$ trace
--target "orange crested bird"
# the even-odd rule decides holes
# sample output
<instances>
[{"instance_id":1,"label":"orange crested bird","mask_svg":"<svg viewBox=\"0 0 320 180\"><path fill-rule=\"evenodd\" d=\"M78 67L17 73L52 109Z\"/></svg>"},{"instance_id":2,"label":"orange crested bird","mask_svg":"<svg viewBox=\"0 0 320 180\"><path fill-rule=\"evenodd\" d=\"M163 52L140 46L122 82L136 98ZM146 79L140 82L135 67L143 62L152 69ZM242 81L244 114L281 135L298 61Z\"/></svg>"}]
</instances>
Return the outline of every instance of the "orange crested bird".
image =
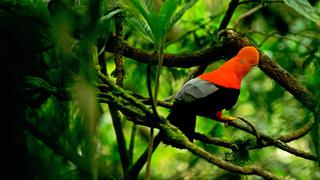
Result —
<instances>
[{"instance_id":1,"label":"orange crested bird","mask_svg":"<svg viewBox=\"0 0 320 180\"><path fill-rule=\"evenodd\" d=\"M190 141L193 141L195 132L196 116L198 115L224 122L235 120L237 118L226 116L222 116L222 110L226 109L227 110L231 109L236 103L240 93L241 81L250 70L259 63L259 52L254 46L246 46L241 49L236 56L230 59L217 69L199 76L190 80L186 83L183 86L177 93L170 113L167 118L171 123L177 127L188 137Z\"/></svg>"}]
</instances>

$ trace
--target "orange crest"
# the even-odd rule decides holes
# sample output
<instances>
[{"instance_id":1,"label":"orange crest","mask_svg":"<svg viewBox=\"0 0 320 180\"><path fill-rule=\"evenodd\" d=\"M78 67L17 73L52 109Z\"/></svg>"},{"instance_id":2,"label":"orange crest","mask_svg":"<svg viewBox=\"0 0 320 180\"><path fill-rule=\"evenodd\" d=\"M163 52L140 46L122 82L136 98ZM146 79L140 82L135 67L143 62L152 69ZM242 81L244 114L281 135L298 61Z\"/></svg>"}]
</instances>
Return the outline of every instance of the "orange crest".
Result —
<instances>
[{"instance_id":1,"label":"orange crest","mask_svg":"<svg viewBox=\"0 0 320 180\"><path fill-rule=\"evenodd\" d=\"M218 69L214 70L211 72L203 74L199 76L198 77L202 79L224 87L229 88L240 89L241 83L242 78L250 71L253 66L258 65L259 61L259 53L257 49L255 47L251 46L246 46L241 49L236 56L232 58L226 62L220 67Z\"/></svg>"}]
</instances>

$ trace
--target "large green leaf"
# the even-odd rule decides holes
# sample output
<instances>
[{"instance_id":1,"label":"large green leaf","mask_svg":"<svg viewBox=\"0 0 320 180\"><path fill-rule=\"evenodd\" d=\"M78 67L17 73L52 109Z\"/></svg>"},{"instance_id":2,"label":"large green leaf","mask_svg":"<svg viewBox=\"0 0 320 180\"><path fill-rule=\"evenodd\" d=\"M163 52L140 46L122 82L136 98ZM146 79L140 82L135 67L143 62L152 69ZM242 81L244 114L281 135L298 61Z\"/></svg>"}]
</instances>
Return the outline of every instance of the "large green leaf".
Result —
<instances>
[{"instance_id":1,"label":"large green leaf","mask_svg":"<svg viewBox=\"0 0 320 180\"><path fill-rule=\"evenodd\" d=\"M318 13L314 7L306 0L284 0L284 1L287 5L295 10L307 18L317 23L320 23L320 17Z\"/></svg>"},{"instance_id":2,"label":"large green leaf","mask_svg":"<svg viewBox=\"0 0 320 180\"><path fill-rule=\"evenodd\" d=\"M129 0L125 2L129 2L127 3L132 4L136 9L137 10L138 10L141 15L148 21L149 17L149 14L146 10L142 5L140 1L141 0Z\"/></svg>"},{"instance_id":3,"label":"large green leaf","mask_svg":"<svg viewBox=\"0 0 320 180\"><path fill-rule=\"evenodd\" d=\"M158 12L157 6L154 0L142 0L142 2L148 12L149 13L154 12Z\"/></svg>"},{"instance_id":4,"label":"large green leaf","mask_svg":"<svg viewBox=\"0 0 320 180\"><path fill-rule=\"evenodd\" d=\"M152 44L154 41L154 40L152 32L149 25L144 21L140 19L136 18L130 18L128 21L128 23L133 29L134 30L147 40L151 42Z\"/></svg>"},{"instance_id":5,"label":"large green leaf","mask_svg":"<svg viewBox=\"0 0 320 180\"><path fill-rule=\"evenodd\" d=\"M177 8L178 3L177 0L171 0L169 1L165 1L161 7L159 14L160 18L161 25L163 26L165 32L166 31L171 27L171 20Z\"/></svg>"},{"instance_id":6,"label":"large green leaf","mask_svg":"<svg viewBox=\"0 0 320 180\"><path fill-rule=\"evenodd\" d=\"M152 31L153 36L154 40L154 42L157 46L159 44L162 38L164 38L164 30L162 21L157 13L153 12L149 14L149 17L147 21L149 26Z\"/></svg>"}]
</instances>

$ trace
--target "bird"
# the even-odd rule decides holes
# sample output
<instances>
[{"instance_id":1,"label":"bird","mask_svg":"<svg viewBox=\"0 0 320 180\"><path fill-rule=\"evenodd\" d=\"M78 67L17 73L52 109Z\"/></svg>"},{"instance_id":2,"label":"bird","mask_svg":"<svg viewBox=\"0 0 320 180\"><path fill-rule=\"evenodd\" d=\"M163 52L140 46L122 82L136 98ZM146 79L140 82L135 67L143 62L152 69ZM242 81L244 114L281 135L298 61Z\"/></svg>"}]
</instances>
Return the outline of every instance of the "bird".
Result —
<instances>
[{"instance_id":1,"label":"bird","mask_svg":"<svg viewBox=\"0 0 320 180\"><path fill-rule=\"evenodd\" d=\"M178 91L175 96L174 101L169 114L167 117L170 123L180 129L188 138L192 143L195 137L195 133L196 119L197 115L223 122L227 122L237 119L234 117L221 115L223 110L230 110L237 102L240 92L241 84L242 80L253 67L258 65L259 61L259 51L253 46L246 46L241 48L237 54L223 64L218 68L210 72L202 74L186 82Z\"/></svg>"}]
</instances>

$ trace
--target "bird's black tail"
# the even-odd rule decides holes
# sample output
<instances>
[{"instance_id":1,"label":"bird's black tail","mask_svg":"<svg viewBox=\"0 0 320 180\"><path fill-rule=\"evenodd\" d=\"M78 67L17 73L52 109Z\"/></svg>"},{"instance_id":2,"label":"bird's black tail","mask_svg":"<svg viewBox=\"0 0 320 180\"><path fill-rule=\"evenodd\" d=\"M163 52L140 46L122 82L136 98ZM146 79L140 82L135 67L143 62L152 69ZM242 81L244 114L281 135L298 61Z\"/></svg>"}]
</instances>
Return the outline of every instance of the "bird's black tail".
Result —
<instances>
[{"instance_id":1,"label":"bird's black tail","mask_svg":"<svg viewBox=\"0 0 320 180\"><path fill-rule=\"evenodd\" d=\"M172 124L179 128L189 139L192 143L193 142L195 131L196 119L196 115L193 111L192 109L189 109L183 106L178 104L174 104L172 108L170 113L167 118L170 122Z\"/></svg>"}]
</instances>

